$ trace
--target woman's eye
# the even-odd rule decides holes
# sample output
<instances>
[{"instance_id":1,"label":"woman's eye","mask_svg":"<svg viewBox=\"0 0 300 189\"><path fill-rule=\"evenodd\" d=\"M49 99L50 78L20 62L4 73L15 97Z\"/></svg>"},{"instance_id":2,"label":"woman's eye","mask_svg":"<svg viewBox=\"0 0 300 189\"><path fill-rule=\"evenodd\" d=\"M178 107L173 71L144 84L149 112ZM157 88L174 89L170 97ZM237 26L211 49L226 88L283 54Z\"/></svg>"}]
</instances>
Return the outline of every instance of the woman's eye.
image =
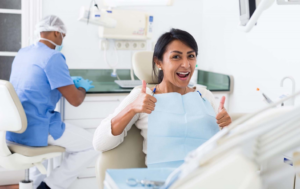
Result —
<instances>
[{"instance_id":1,"label":"woman's eye","mask_svg":"<svg viewBox=\"0 0 300 189\"><path fill-rule=\"evenodd\" d=\"M175 59L178 59L179 57L180 56L176 55L172 57Z\"/></svg>"},{"instance_id":2,"label":"woman's eye","mask_svg":"<svg viewBox=\"0 0 300 189\"><path fill-rule=\"evenodd\" d=\"M193 54L188 57L190 58L195 58L195 54L194 56Z\"/></svg>"}]
</instances>

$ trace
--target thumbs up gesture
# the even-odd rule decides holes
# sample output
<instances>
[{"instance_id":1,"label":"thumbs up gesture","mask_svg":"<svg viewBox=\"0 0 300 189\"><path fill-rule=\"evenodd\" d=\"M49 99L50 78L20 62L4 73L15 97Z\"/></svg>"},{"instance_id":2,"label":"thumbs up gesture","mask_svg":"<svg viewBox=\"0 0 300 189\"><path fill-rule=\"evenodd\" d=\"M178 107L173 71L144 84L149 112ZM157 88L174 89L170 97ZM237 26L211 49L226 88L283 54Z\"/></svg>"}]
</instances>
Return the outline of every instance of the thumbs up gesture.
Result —
<instances>
[{"instance_id":1,"label":"thumbs up gesture","mask_svg":"<svg viewBox=\"0 0 300 189\"><path fill-rule=\"evenodd\" d=\"M218 113L216 117L217 122L220 127L225 127L229 125L232 121L231 122L231 118L228 113L224 107L225 101L225 97L224 95L221 99L220 104L218 111Z\"/></svg>"},{"instance_id":2,"label":"thumbs up gesture","mask_svg":"<svg viewBox=\"0 0 300 189\"><path fill-rule=\"evenodd\" d=\"M151 114L155 107L155 103L157 102L156 98L146 93L146 83L143 79L143 85L141 91L141 92L137 98L131 105L131 106L135 113L144 113Z\"/></svg>"}]
</instances>

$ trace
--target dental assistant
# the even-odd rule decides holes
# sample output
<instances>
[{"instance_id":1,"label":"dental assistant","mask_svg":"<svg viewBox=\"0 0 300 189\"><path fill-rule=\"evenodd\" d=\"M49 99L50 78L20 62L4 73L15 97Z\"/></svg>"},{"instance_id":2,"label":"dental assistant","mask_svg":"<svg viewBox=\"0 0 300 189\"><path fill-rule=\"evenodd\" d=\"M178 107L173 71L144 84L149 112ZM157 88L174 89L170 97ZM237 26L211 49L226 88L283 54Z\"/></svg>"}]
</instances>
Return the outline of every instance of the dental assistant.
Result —
<instances>
[{"instance_id":1,"label":"dental assistant","mask_svg":"<svg viewBox=\"0 0 300 189\"><path fill-rule=\"evenodd\" d=\"M183 162L185 157L190 151L194 150L218 132L220 127L228 126L231 122L231 119L224 107L225 97L222 98L220 105L216 104L213 94L209 91L203 88L197 86L192 88L188 87L189 82L195 69L197 60L198 48L196 41L189 33L178 29L172 29L171 31L164 34L159 38L155 46L153 58L153 75L157 78L159 84L152 88L146 87L146 83L143 80L143 88L135 89L128 95L114 112L101 122L94 135L93 144L95 149L99 151L106 151L114 148L121 144L133 124L139 128L144 139L143 146L143 151L147 156L146 163L148 167L179 167ZM159 71L156 73L157 67Z\"/></svg>"},{"instance_id":2,"label":"dental assistant","mask_svg":"<svg viewBox=\"0 0 300 189\"><path fill-rule=\"evenodd\" d=\"M61 146L66 149L66 155L60 166L52 171L46 179L46 175L42 175L36 167L30 169L30 178L33 182L34 188L43 189L67 189L72 183L83 169L87 167L99 154L92 148L92 134L82 128L69 124L63 122L60 113L54 110L59 99L63 96L72 106L79 106L85 98L86 93L92 86L91 81L78 77L73 80L70 76L65 57L61 52L64 37L66 36L66 27L60 18L51 15L44 18L37 24L36 31L40 36L39 42L24 48L20 49L13 62L10 80L16 91L26 113L28 124L26 131L20 134L7 132L7 140L28 146L33 146L35 147L53 145ZM42 163L47 167L47 161Z\"/></svg>"}]
</instances>

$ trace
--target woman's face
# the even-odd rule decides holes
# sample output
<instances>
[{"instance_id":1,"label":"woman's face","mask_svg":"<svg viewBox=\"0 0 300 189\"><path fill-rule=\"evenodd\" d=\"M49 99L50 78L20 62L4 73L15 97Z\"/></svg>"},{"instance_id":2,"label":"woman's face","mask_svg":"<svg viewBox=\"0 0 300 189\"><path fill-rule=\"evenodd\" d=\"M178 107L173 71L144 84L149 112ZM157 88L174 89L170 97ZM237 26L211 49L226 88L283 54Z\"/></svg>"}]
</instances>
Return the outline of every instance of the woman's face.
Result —
<instances>
[{"instance_id":1,"label":"woman's face","mask_svg":"<svg viewBox=\"0 0 300 189\"><path fill-rule=\"evenodd\" d=\"M196 52L191 48L179 40L174 40L167 46L162 61L156 60L156 63L157 67L162 69L164 74L164 78L163 80L174 85L175 86L180 88L185 87L188 85L196 66Z\"/></svg>"}]
</instances>

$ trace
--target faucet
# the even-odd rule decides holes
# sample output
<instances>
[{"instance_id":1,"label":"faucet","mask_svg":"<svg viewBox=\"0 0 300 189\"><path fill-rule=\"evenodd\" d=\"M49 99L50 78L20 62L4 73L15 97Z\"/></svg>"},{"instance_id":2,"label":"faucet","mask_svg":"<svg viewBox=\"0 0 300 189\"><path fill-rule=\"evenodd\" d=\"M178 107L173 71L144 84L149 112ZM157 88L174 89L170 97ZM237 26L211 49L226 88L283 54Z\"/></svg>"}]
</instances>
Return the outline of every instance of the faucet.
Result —
<instances>
[{"instance_id":1,"label":"faucet","mask_svg":"<svg viewBox=\"0 0 300 189\"><path fill-rule=\"evenodd\" d=\"M296 88L295 83L295 79L293 77L289 76L285 77L281 80L281 87L283 87L283 84L286 79L290 79L292 82L292 94L291 95L295 93L295 86ZM291 99L292 105L294 105L295 99L296 98L293 98Z\"/></svg>"}]
</instances>

